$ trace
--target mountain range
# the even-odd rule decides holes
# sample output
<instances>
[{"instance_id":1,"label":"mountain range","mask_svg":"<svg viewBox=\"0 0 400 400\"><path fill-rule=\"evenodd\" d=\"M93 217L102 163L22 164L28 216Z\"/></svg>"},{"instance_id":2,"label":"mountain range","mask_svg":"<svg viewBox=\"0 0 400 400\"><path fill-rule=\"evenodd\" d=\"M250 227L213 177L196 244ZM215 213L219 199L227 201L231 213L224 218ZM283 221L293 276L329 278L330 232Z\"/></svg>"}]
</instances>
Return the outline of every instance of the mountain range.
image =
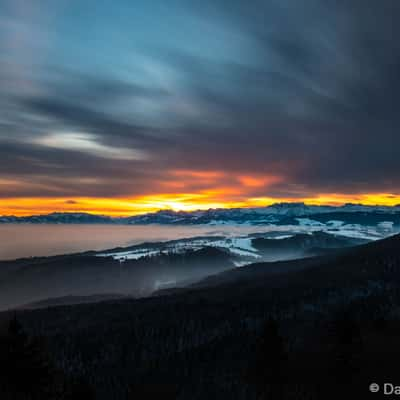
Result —
<instances>
[{"instance_id":1,"label":"mountain range","mask_svg":"<svg viewBox=\"0 0 400 400\"><path fill-rule=\"evenodd\" d=\"M272 224L283 225L287 224L298 225L312 223L324 223L332 221L340 221L344 223L360 223L364 225L374 225L384 222L390 222L394 225L400 225L400 205L394 206L371 206L359 204L347 204L340 206L329 206L307 205L303 203L278 203L266 207L198 210L189 212L185 211L161 210L153 213L124 217L113 217L102 215L96 215L88 213L70 213L56 212L43 215L21 216L0 216L0 223L62 224L163 224L174 225L207 224L211 225L226 224L244 224L259 225Z\"/></svg>"}]
</instances>

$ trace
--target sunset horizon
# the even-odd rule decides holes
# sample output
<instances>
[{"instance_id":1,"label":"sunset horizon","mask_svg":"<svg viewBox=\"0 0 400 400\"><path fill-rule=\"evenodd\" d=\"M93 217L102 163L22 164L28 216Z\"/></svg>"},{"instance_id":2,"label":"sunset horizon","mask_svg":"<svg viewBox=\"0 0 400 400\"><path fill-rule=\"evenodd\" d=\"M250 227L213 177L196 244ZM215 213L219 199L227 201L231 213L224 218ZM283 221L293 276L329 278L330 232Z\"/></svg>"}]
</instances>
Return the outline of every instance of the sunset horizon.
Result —
<instances>
[{"instance_id":1,"label":"sunset horizon","mask_svg":"<svg viewBox=\"0 0 400 400\"><path fill-rule=\"evenodd\" d=\"M313 204L341 204L351 202L372 205L394 205L400 203L399 118L395 104L399 104L398 50L390 14L378 9L375 16L362 8L316 2L315 6L282 5L277 2L248 7L239 2L228 11L223 3L194 5L173 1L169 7L161 1L132 3L124 1L115 6L89 1L71 5L45 1L32 1L29 6L7 0L0 5L1 62L0 127L0 215L28 215L58 211L81 211L111 215L135 215L165 209L180 210L264 206L277 202L301 201ZM94 20L92 28L87 30L87 20ZM376 18L386 22L377 27ZM312 15L301 10L313 9Z\"/></svg>"},{"instance_id":2,"label":"sunset horizon","mask_svg":"<svg viewBox=\"0 0 400 400\"><path fill-rule=\"evenodd\" d=\"M375 194L347 195L329 194L316 197L294 198L251 198L234 201L211 200L203 193L195 193L191 194L172 194L145 196L136 199L122 198L43 198L39 199L33 198L17 198L4 200L0 198L0 216L25 216L44 215L54 213L85 213L115 217L122 217L140 215L164 210L192 212L213 209L224 209L268 207L275 204L286 203L301 203L312 206L342 206L346 204L354 204L368 206L381 206L394 207L400 205L400 196L386 193Z\"/></svg>"},{"instance_id":3,"label":"sunset horizon","mask_svg":"<svg viewBox=\"0 0 400 400\"><path fill-rule=\"evenodd\" d=\"M395 386L399 359L400 287L400 0L117 0L0 0L0 400L213 400L324 400L400 394L400 386Z\"/></svg>"}]
</instances>

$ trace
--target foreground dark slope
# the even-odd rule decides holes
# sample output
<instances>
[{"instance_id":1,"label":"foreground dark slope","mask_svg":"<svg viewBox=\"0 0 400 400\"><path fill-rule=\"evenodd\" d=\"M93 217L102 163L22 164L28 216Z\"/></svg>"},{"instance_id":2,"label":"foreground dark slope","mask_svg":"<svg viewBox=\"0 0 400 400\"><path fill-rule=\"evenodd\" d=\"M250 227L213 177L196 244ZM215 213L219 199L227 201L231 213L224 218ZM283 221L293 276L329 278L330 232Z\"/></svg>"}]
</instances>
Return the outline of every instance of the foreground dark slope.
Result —
<instances>
[{"instance_id":1,"label":"foreground dark slope","mask_svg":"<svg viewBox=\"0 0 400 400\"><path fill-rule=\"evenodd\" d=\"M30 334L44 336L56 363L65 374L82 378L94 388L99 399L143 398L143 393L154 393L155 387L173 391L170 398L189 399L256 399L259 386L249 376L260 352L260 336L263 324L271 317L277 321L287 352L283 379L289 382L282 386L282 398L305 399L337 398L336 385L323 383L347 378L346 394L353 390L353 394L365 399L369 382L398 381L397 363L400 356L400 346L397 339L400 332L400 236L394 237L343 251L339 254L317 258L269 264L257 264L227 272L206 280L199 285L163 296L140 300L129 300L19 312L18 317ZM277 368L270 355L263 359L257 370ZM348 363L342 368L336 368L344 353ZM10 314L2 314L4 321Z\"/></svg>"}]
</instances>

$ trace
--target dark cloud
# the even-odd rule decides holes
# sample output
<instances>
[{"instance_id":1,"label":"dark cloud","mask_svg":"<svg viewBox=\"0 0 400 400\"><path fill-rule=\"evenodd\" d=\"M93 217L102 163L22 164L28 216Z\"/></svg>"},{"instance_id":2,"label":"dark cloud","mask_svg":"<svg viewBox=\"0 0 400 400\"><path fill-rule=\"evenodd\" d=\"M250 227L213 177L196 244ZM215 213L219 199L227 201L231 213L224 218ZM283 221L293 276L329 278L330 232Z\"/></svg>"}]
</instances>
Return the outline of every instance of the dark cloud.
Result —
<instances>
[{"instance_id":1,"label":"dark cloud","mask_svg":"<svg viewBox=\"0 0 400 400\"><path fill-rule=\"evenodd\" d=\"M144 145L155 141L151 134L146 134L147 128L122 121L117 117L93 110L95 108L96 102L91 103L91 107L72 104L72 102L56 97L37 97L23 100L22 106L31 112L50 118L59 130L67 129L80 130L99 135L100 139L105 142L112 142L118 146L128 141L132 145Z\"/></svg>"}]
</instances>

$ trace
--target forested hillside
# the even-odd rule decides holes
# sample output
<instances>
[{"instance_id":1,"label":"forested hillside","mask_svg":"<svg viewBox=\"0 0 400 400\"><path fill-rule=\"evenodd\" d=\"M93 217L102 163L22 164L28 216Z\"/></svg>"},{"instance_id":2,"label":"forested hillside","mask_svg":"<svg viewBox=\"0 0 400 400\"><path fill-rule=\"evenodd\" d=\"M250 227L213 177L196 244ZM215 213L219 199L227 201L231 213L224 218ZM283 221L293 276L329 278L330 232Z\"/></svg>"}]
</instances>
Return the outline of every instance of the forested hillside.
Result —
<instances>
[{"instance_id":1,"label":"forested hillside","mask_svg":"<svg viewBox=\"0 0 400 400\"><path fill-rule=\"evenodd\" d=\"M58 374L67 382L80 382L80 387L98 399L170 398L175 399L250 399L265 398L288 399L308 399L335 398L344 391L360 398L367 397L370 382L396 382L400 349L398 338L400 331L400 236L346 250L334 255L290 262L257 264L226 272L195 286L142 300L122 300L83 305L55 307L41 310L17 312L17 318L30 337L40 337ZM2 313L3 332L14 313Z\"/></svg>"}]
</instances>

